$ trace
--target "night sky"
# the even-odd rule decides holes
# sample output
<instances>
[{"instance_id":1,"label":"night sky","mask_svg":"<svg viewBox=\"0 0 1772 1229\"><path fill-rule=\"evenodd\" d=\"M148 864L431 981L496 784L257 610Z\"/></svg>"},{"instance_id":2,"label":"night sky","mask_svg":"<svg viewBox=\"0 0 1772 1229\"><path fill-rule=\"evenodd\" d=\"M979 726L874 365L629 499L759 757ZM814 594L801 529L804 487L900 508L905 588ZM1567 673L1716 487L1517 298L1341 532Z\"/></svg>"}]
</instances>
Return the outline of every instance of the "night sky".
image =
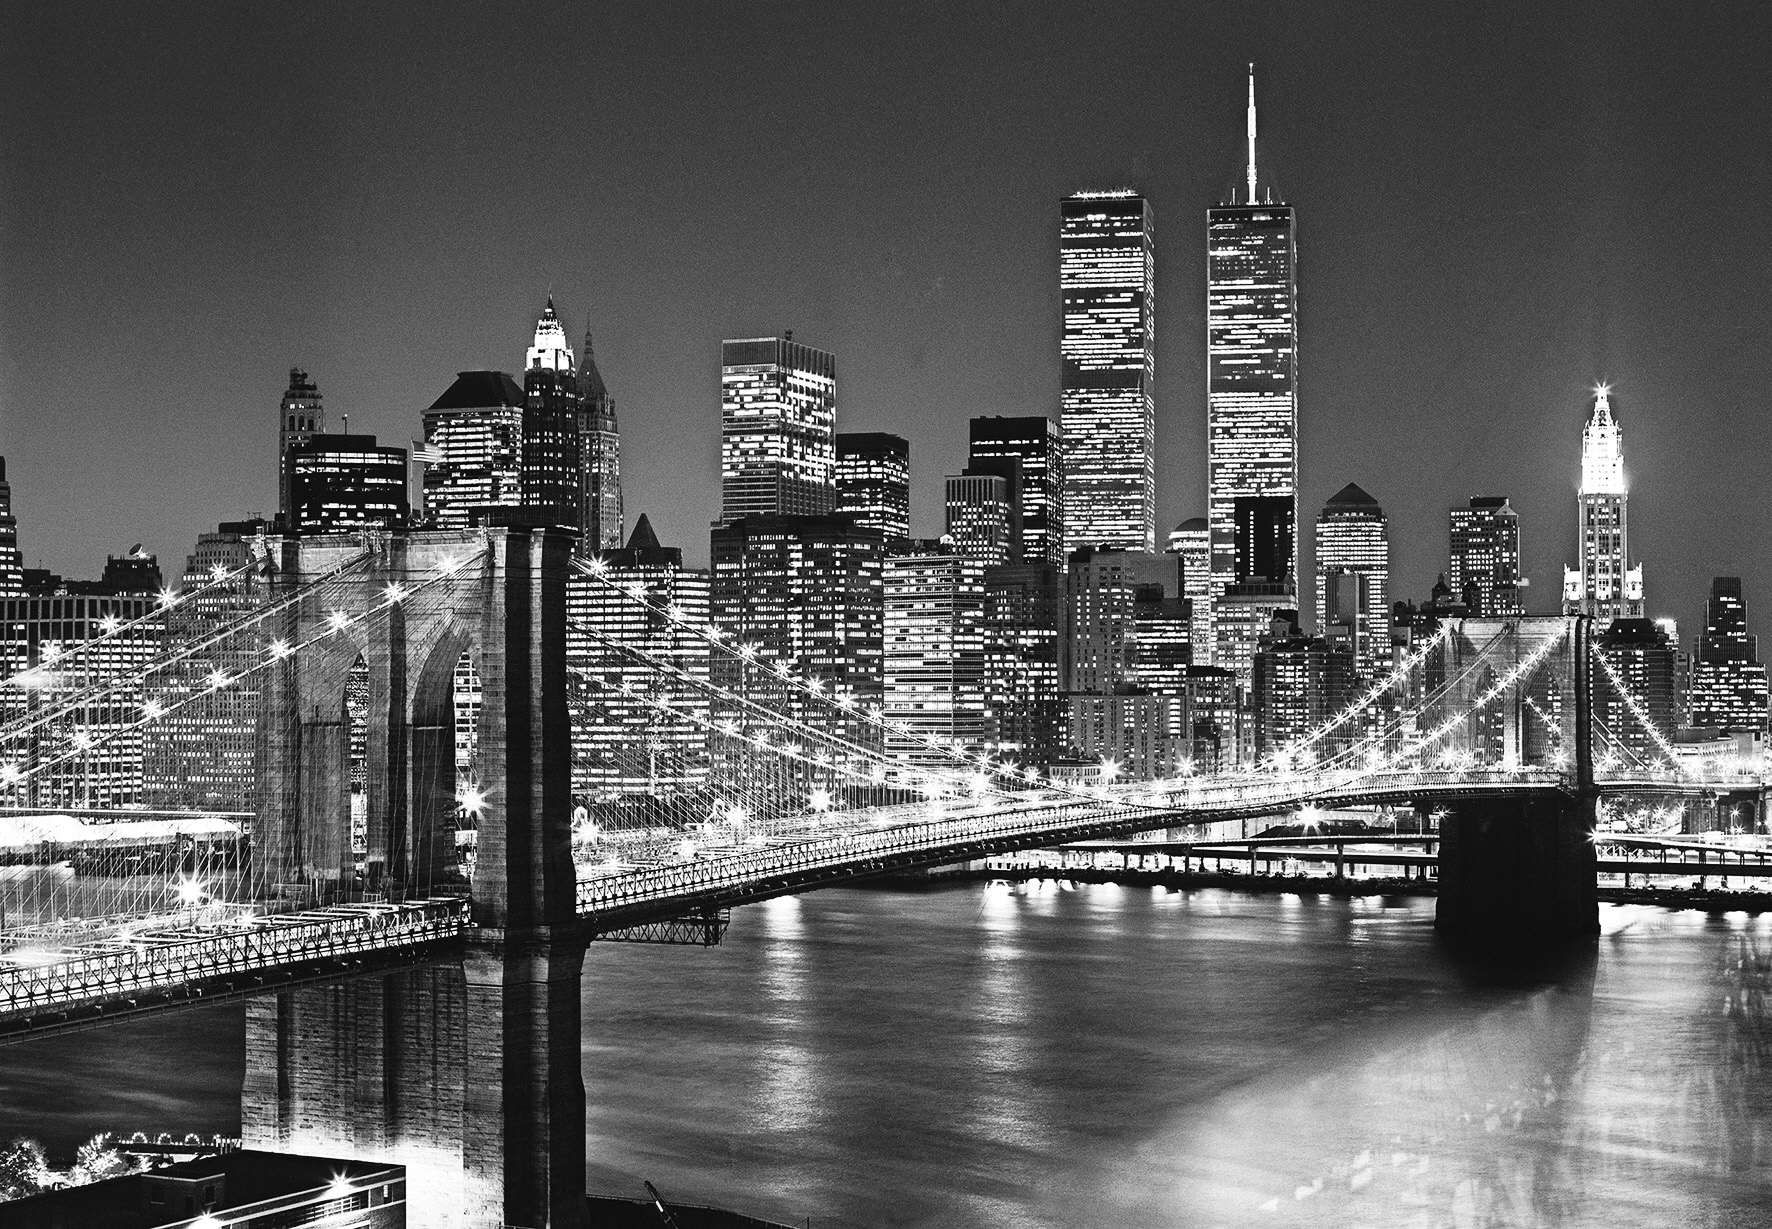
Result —
<instances>
[{"instance_id":1,"label":"night sky","mask_svg":"<svg viewBox=\"0 0 1772 1229\"><path fill-rule=\"evenodd\" d=\"M1764 392L1772 382L1769 250L1772 17L1756 4L1035 4L763 3L90 5L9 1L0 10L0 429L27 563L85 576L139 540L175 572L201 528L274 508L276 406L292 364L319 381L331 421L405 445L457 369L520 369L535 316L551 289L576 347L588 319L622 425L628 516L649 512L663 539L704 560L717 494L719 339L782 331L837 354L840 430L890 430L911 438L917 531L939 532L940 477L961 468L969 415L1058 413L1057 200L1074 189L1133 186L1150 196L1157 224L1158 527L1204 512L1204 212L1241 182L1244 64L1257 62L1263 179L1299 209L1302 519L1349 480L1371 490L1392 518L1394 595L1422 597L1445 561L1447 505L1475 494L1508 494L1521 512L1533 609L1554 608L1562 563L1575 561L1575 485L1590 384L1611 380L1632 482L1632 554L1646 564L1650 614L1675 614L1690 637L1711 574L1742 573L1754 625L1771 628Z\"/></svg>"}]
</instances>

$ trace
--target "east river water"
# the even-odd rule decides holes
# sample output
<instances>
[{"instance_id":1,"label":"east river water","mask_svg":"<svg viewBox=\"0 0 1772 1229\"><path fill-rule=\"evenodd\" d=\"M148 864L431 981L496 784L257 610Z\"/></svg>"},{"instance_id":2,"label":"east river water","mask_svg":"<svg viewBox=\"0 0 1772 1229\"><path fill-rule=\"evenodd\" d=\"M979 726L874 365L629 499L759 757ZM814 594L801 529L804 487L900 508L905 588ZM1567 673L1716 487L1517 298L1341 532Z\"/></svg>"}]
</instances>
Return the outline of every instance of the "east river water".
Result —
<instances>
[{"instance_id":1,"label":"east river water","mask_svg":"<svg viewBox=\"0 0 1772 1229\"><path fill-rule=\"evenodd\" d=\"M737 910L726 945L710 950L598 943L587 959L584 998L589 1188L637 1196L648 1178L667 1196L812 1226L1607 1225L1743 1225L1772 1223L1772 1024L1734 970L1744 950L1772 953L1772 919L1607 905L1594 955L1526 976L1500 976L1457 960L1434 939L1431 903L1055 885L958 885L925 891L831 890ZM237 1127L241 1016L234 1006L0 1049L0 1137L28 1131L61 1150L101 1127L223 1131Z\"/></svg>"}]
</instances>

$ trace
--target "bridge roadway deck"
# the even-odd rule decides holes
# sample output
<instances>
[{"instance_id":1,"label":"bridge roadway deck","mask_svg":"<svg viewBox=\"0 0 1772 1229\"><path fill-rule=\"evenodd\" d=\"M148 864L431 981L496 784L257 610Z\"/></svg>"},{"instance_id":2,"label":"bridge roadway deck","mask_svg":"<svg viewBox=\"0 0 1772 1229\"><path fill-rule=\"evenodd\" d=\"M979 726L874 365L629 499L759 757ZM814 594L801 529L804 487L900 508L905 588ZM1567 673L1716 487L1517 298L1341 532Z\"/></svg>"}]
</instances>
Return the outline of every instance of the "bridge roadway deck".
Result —
<instances>
[{"instance_id":1,"label":"bridge roadway deck","mask_svg":"<svg viewBox=\"0 0 1772 1229\"><path fill-rule=\"evenodd\" d=\"M582 868L577 901L587 937L885 873L1212 820L1256 817L1307 804L1337 806L1413 803L1568 791L1565 779L1545 770L1347 771L1186 779L1105 789L1094 795L1048 791L943 803L937 818L926 803L809 817L799 831L762 848L746 847L658 865ZM0 1041L227 997L269 992L299 982L326 981L449 958L470 926L466 901L446 898L395 904L345 904L276 915L241 905L124 922L75 937L84 919L67 920L70 942L0 936ZM1690 792L1752 787L1747 783L1614 779L1601 788L1618 791Z\"/></svg>"},{"instance_id":2,"label":"bridge roadway deck","mask_svg":"<svg viewBox=\"0 0 1772 1229\"><path fill-rule=\"evenodd\" d=\"M289 913L259 913L236 906L216 906L121 924L108 934L52 947L41 938L0 952L0 1042L49 1031L62 1031L116 1018L277 990L295 984L329 981L443 958L468 927L468 902L464 899L436 899L396 903L341 904Z\"/></svg>"}]
</instances>

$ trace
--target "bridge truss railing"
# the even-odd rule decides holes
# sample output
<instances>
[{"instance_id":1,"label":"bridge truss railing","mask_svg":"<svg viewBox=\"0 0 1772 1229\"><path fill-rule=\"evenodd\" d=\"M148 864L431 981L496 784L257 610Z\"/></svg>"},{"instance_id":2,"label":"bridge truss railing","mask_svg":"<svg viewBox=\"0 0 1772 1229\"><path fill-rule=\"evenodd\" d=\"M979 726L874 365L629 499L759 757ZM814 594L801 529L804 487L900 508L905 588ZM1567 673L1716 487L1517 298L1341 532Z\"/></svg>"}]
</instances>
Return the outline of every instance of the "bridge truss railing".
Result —
<instances>
[{"instance_id":1,"label":"bridge truss railing","mask_svg":"<svg viewBox=\"0 0 1772 1229\"><path fill-rule=\"evenodd\" d=\"M133 998L235 975L259 975L361 955L412 949L456 937L468 927L468 902L450 898L407 902L343 904L289 914L260 914L233 909L228 917L205 921L171 919L164 928L145 927L115 931L99 942L69 950L36 951L20 947L0 956L0 1019L43 1009L73 1010L85 1003Z\"/></svg>"}]
</instances>

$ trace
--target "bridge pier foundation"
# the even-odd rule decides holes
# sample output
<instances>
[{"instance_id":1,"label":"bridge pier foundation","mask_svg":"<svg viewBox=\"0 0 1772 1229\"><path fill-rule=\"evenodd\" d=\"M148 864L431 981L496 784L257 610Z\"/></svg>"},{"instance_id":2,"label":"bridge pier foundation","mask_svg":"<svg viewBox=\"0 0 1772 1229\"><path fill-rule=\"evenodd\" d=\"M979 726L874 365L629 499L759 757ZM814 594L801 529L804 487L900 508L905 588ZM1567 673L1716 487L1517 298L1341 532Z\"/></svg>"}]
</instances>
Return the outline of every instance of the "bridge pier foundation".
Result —
<instances>
[{"instance_id":1,"label":"bridge pier foundation","mask_svg":"<svg viewBox=\"0 0 1772 1229\"><path fill-rule=\"evenodd\" d=\"M1552 946L1598 933L1596 862L1591 836L1594 829L1593 803L1565 797L1469 800L1447 809L1441 821L1436 929L1461 946L1504 954Z\"/></svg>"},{"instance_id":2,"label":"bridge pier foundation","mask_svg":"<svg viewBox=\"0 0 1772 1229\"><path fill-rule=\"evenodd\" d=\"M396 1162L408 1167L412 1224L447 1229L579 1229L584 1223L584 1093L580 1062L580 984L585 945L583 938L494 931L475 935L462 963L427 967L338 985L304 988L248 1001L241 1133L247 1147Z\"/></svg>"}]
</instances>

